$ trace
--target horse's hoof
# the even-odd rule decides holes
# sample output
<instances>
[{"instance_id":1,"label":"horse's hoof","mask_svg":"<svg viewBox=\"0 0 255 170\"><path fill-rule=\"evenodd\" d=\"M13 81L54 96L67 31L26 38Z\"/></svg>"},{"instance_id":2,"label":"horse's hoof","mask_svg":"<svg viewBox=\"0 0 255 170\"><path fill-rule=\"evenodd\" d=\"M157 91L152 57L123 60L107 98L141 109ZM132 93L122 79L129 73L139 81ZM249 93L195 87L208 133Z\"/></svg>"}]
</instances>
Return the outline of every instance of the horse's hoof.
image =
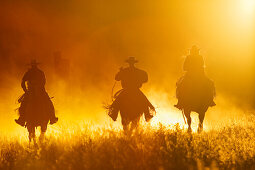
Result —
<instances>
[{"instance_id":1,"label":"horse's hoof","mask_svg":"<svg viewBox=\"0 0 255 170\"><path fill-rule=\"evenodd\" d=\"M197 131L199 133L201 133L203 131L203 127L199 127Z\"/></svg>"},{"instance_id":2,"label":"horse's hoof","mask_svg":"<svg viewBox=\"0 0 255 170\"><path fill-rule=\"evenodd\" d=\"M189 127L187 132L190 133L192 133L192 129Z\"/></svg>"}]
</instances>

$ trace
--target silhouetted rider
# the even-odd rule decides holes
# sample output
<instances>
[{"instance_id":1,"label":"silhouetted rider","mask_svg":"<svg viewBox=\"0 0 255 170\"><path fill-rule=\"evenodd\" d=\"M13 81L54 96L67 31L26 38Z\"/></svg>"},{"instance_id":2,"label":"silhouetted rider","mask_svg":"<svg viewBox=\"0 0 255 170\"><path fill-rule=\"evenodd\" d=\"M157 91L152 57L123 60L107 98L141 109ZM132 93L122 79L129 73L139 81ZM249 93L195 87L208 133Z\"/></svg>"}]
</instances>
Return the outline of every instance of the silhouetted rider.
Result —
<instances>
[{"instance_id":1,"label":"silhouetted rider","mask_svg":"<svg viewBox=\"0 0 255 170\"><path fill-rule=\"evenodd\" d=\"M200 49L196 46L194 44L190 50L190 54L186 57L183 66L183 70L185 71L185 75L181 77L181 78L177 83L176 95L178 99L178 103L174 106L180 109L182 109L185 102L185 96L188 90L193 91L194 91L194 88L192 88L197 86L197 83L200 84L205 82L206 83L211 85L207 85L209 90L209 88L211 88L210 92L207 92L210 93L210 94L208 98L208 105L211 106L215 106L213 99L215 95L215 91L213 82L207 78L206 74L205 73L204 59L200 54ZM196 93L206 93L201 91L199 92Z\"/></svg>"},{"instance_id":2,"label":"silhouetted rider","mask_svg":"<svg viewBox=\"0 0 255 170\"><path fill-rule=\"evenodd\" d=\"M188 55L185 59L183 67L183 70L189 73L193 73L196 74L200 73L203 74L204 72L204 61L203 57L199 54L199 49L194 44L190 50L190 55Z\"/></svg>"},{"instance_id":3,"label":"silhouetted rider","mask_svg":"<svg viewBox=\"0 0 255 170\"><path fill-rule=\"evenodd\" d=\"M36 88L39 89L43 91L45 90L46 79L43 71L40 70L37 66L38 63L35 63L35 61L32 61L31 66L31 67L24 75L22 79L22 81L21 86L25 93L29 91L33 91L35 87ZM27 85L26 87L26 83L27 81Z\"/></svg>"},{"instance_id":4,"label":"silhouetted rider","mask_svg":"<svg viewBox=\"0 0 255 170\"><path fill-rule=\"evenodd\" d=\"M134 66L135 62L138 62L135 59L133 62L133 59L130 59L126 61L129 63L129 67L123 69L122 67L119 72L116 74L115 79L117 81L121 81L121 84L124 89L138 89L142 87L142 84L147 82L148 80L148 76L146 72L137 68Z\"/></svg>"},{"instance_id":5,"label":"silhouetted rider","mask_svg":"<svg viewBox=\"0 0 255 170\"><path fill-rule=\"evenodd\" d=\"M153 106L142 92L140 89L142 86L144 82L145 84L148 80L148 76L146 72L142 70L135 67L135 63L139 62L133 57L128 57L130 58L125 61L129 64L129 67L125 68L121 68L120 71L116 74L115 79L117 81L121 81L122 88L124 88L118 93L117 91L117 96L115 100L111 106L111 113L109 114L111 118L115 121L117 117L118 113L120 109L120 104L121 100L125 100L125 96L126 92L130 92L134 93L139 94L142 103L145 103L146 107L145 106L144 110L146 121L149 121L153 116L150 114L149 109L156 110Z\"/></svg>"},{"instance_id":6,"label":"silhouetted rider","mask_svg":"<svg viewBox=\"0 0 255 170\"><path fill-rule=\"evenodd\" d=\"M37 65L40 64L35 61L37 60L32 60L30 64L31 68L25 73L22 79L21 86L25 93L19 100L21 104L19 110L20 118L15 120L16 123L22 126L24 126L26 122L26 110L27 106L29 103L29 95L32 95L39 94L38 97L42 98L41 102L46 102L48 106L50 109L50 124L55 124L58 120L59 119L55 116L55 112L53 104L50 99L46 91L45 90L46 79L43 71L38 68Z\"/></svg>"}]
</instances>

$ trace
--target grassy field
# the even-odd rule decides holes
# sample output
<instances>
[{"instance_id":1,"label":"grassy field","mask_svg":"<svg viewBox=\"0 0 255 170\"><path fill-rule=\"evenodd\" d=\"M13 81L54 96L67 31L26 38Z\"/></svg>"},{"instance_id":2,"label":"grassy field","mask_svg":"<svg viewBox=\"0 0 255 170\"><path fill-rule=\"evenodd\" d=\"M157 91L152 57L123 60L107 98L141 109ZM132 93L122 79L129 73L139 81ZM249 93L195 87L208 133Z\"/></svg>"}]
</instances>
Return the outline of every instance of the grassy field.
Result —
<instances>
[{"instance_id":1,"label":"grassy field","mask_svg":"<svg viewBox=\"0 0 255 170\"><path fill-rule=\"evenodd\" d=\"M91 130L89 125L84 125L82 128L71 131L65 131L64 128L55 136L48 134L44 142L37 147L29 145L27 141L21 141L17 138L10 139L0 138L0 169L34 170L37 169L92 169L137 169L159 170L170 169L255 169L255 125L246 123L248 124L234 124L226 126L216 130L210 130L199 134L195 133L189 134L177 124L171 127L160 126L156 129L149 126L145 126L139 129L131 135L126 135L120 131L109 128L99 128ZM254 122L253 118L248 121Z\"/></svg>"}]
</instances>

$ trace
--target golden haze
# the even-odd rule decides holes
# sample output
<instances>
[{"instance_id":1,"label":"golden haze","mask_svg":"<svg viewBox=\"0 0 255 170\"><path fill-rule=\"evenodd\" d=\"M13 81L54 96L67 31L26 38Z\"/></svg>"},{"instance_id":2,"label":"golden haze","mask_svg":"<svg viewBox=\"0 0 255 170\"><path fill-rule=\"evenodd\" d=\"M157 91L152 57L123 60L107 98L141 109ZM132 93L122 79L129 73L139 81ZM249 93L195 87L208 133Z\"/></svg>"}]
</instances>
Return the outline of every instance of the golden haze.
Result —
<instances>
[{"instance_id":1,"label":"golden haze","mask_svg":"<svg viewBox=\"0 0 255 170\"><path fill-rule=\"evenodd\" d=\"M134 1L122 2L114 0L99 3L93 2L84 2L76 0L71 2L67 1L55 2L35 1L2 1L0 7L1 24L0 53L1 60L0 65L0 91L2 92L0 109L1 121L1 132L6 132L10 130L14 133L26 131L16 125L13 121L17 116L14 110L18 106L15 102L17 98L22 92L20 86L20 80L26 69L26 65L32 57L42 62L40 67L45 71L47 78L47 89L50 95L55 96L53 100L61 123L72 122L78 123L92 121L98 124L104 124L110 121L102 107L103 102L109 102L113 83L114 75L123 64L127 56L134 56L140 60L138 67L145 69L149 75L149 83L144 85L143 90L158 108L158 115L151 123L163 122L163 124L174 123L183 124L181 113L174 109L175 100L174 96L175 82L182 74L181 70L183 59L191 45L196 44L201 48L201 53L206 59L207 73L215 82L218 94L217 101L217 108L210 110L205 119L205 126L209 126L223 117L229 118L237 114L241 114L254 107L254 80L255 12L255 5L252 0L180 1L156 1ZM71 66L69 77L60 78L56 74L53 55L54 51L61 51L63 57L69 59Z\"/></svg>"}]
</instances>

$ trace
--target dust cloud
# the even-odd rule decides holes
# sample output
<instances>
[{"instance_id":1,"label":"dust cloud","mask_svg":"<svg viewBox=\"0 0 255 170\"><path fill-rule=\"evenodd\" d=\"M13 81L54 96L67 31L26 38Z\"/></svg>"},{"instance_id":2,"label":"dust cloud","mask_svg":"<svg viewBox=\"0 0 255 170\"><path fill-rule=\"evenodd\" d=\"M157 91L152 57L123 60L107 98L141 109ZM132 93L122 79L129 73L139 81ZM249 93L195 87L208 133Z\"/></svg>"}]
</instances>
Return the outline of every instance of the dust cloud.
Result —
<instances>
[{"instance_id":1,"label":"dust cloud","mask_svg":"<svg viewBox=\"0 0 255 170\"><path fill-rule=\"evenodd\" d=\"M236 110L241 113L248 112L254 108L254 38L254 20L247 21L240 24L240 18L235 6L229 9L229 1L223 1L205 2L201 0L193 3L188 2L142 1L133 1L123 2L115 0L86 2L77 0L73 1L31 1L7 1L0 1L0 85L1 97L0 101L1 129L5 131L18 128L13 119L17 117L15 110L18 106L17 99L22 93L20 82L23 75L26 70L31 59L36 59L41 63L39 67L45 71L47 80L46 89L53 98L57 114L61 121L95 121L100 124L109 121L103 108L103 103L111 101L111 92L114 81L114 75L120 67L125 66L124 60L129 56L135 56L140 62L136 65L149 73L149 82L143 86L143 90L149 98L160 109L158 121L162 121L169 113L169 121L174 118L176 123L181 120L181 114L171 106L176 103L175 94L175 82L182 74L182 64L192 45L197 44L201 49L201 54L205 57L207 74L215 81L218 96L216 100L218 108L210 111L205 121L218 120L224 115L233 115ZM228 13L233 11L235 18ZM120 87L118 83L115 91Z\"/></svg>"}]
</instances>

